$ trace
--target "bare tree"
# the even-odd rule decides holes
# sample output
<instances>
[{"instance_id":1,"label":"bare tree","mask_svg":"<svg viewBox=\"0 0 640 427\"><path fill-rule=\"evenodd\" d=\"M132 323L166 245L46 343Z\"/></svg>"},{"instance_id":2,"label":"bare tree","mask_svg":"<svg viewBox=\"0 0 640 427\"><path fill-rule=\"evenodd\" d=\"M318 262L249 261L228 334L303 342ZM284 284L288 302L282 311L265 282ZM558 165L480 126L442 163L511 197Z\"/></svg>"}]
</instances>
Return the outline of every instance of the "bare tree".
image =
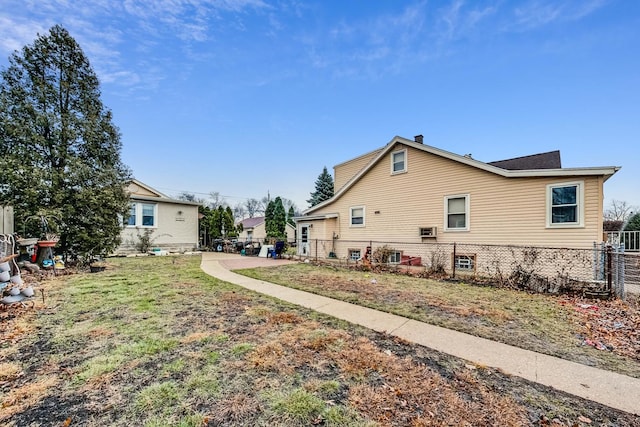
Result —
<instances>
[{"instance_id":1,"label":"bare tree","mask_svg":"<svg viewBox=\"0 0 640 427\"><path fill-rule=\"evenodd\" d=\"M281 198L282 202L286 212L290 212L289 211L292 207L294 212L297 216L299 213L299 211L297 207L293 201L289 199L285 198Z\"/></svg>"},{"instance_id":2,"label":"bare tree","mask_svg":"<svg viewBox=\"0 0 640 427\"><path fill-rule=\"evenodd\" d=\"M638 207L630 205L627 201L614 200L611 201L609 208L606 209L604 213L604 219L608 221L616 221L625 222L634 212L638 212Z\"/></svg>"},{"instance_id":3,"label":"bare tree","mask_svg":"<svg viewBox=\"0 0 640 427\"><path fill-rule=\"evenodd\" d=\"M264 212L264 208L263 204L259 200L252 198L249 199L248 198L244 204L245 209L246 207L246 213L250 219L251 218L258 216L256 215Z\"/></svg>"},{"instance_id":4,"label":"bare tree","mask_svg":"<svg viewBox=\"0 0 640 427\"><path fill-rule=\"evenodd\" d=\"M226 205L226 200L224 198L219 192L216 191L214 192L209 193L210 198L209 199L209 207L213 210L217 209L221 206L225 207L227 204Z\"/></svg>"},{"instance_id":5,"label":"bare tree","mask_svg":"<svg viewBox=\"0 0 640 427\"><path fill-rule=\"evenodd\" d=\"M247 210L244 203L240 202L233 207L233 213L234 219L236 223L244 219L247 212Z\"/></svg>"},{"instance_id":6,"label":"bare tree","mask_svg":"<svg viewBox=\"0 0 640 427\"><path fill-rule=\"evenodd\" d=\"M177 197L176 196L177 200L181 200L191 202L196 202L204 205L205 201L204 199L196 197L195 194L187 192L181 192Z\"/></svg>"}]
</instances>

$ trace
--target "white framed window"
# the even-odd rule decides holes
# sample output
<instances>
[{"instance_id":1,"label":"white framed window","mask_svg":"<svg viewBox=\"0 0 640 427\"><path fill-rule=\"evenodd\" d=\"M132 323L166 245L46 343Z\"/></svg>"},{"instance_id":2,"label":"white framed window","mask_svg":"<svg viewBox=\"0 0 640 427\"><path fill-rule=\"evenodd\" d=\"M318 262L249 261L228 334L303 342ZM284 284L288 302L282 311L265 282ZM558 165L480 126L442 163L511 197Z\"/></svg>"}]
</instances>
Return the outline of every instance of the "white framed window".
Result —
<instances>
[{"instance_id":1,"label":"white framed window","mask_svg":"<svg viewBox=\"0 0 640 427\"><path fill-rule=\"evenodd\" d=\"M463 195L459 195L445 196L444 201L445 219L444 217L445 227L445 231L469 231L469 213L470 197L467 193Z\"/></svg>"},{"instance_id":2,"label":"white framed window","mask_svg":"<svg viewBox=\"0 0 640 427\"><path fill-rule=\"evenodd\" d=\"M400 264L402 259L402 252L400 251L394 251L389 254L388 261L389 264Z\"/></svg>"},{"instance_id":3,"label":"white framed window","mask_svg":"<svg viewBox=\"0 0 640 427\"><path fill-rule=\"evenodd\" d=\"M582 181L565 183L551 184L547 185L547 227L554 228L584 227L584 184Z\"/></svg>"},{"instance_id":4,"label":"white framed window","mask_svg":"<svg viewBox=\"0 0 640 427\"><path fill-rule=\"evenodd\" d=\"M395 174L402 173L407 171L407 152L406 148L401 150L392 152L391 155L391 174Z\"/></svg>"},{"instance_id":5,"label":"white framed window","mask_svg":"<svg viewBox=\"0 0 640 427\"><path fill-rule=\"evenodd\" d=\"M157 204L151 203L132 202L130 205L129 214L126 225L130 227L144 227L153 228L157 226Z\"/></svg>"},{"instance_id":6,"label":"white framed window","mask_svg":"<svg viewBox=\"0 0 640 427\"><path fill-rule=\"evenodd\" d=\"M348 252L349 259L353 261L357 261L357 260L361 259L361 250L359 249L349 249Z\"/></svg>"},{"instance_id":7,"label":"white framed window","mask_svg":"<svg viewBox=\"0 0 640 427\"><path fill-rule=\"evenodd\" d=\"M131 226L135 226L136 224L136 203L132 203L130 204L128 220L126 224L126 225Z\"/></svg>"},{"instance_id":8,"label":"white framed window","mask_svg":"<svg viewBox=\"0 0 640 427\"><path fill-rule=\"evenodd\" d=\"M365 227L365 206L355 206L350 208L350 227Z\"/></svg>"},{"instance_id":9,"label":"white framed window","mask_svg":"<svg viewBox=\"0 0 640 427\"><path fill-rule=\"evenodd\" d=\"M468 271L475 271L476 263L476 254L456 254L454 258L454 264L456 269Z\"/></svg>"}]
</instances>

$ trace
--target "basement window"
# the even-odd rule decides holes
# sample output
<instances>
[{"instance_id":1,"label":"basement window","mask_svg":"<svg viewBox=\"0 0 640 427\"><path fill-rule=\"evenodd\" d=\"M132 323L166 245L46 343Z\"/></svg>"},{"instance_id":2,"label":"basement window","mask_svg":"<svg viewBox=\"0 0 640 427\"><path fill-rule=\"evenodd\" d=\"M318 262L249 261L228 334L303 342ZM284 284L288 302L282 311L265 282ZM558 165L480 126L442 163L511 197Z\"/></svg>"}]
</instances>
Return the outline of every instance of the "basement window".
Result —
<instances>
[{"instance_id":1,"label":"basement window","mask_svg":"<svg viewBox=\"0 0 640 427\"><path fill-rule=\"evenodd\" d=\"M400 264L401 262L402 256L402 252L400 251L394 251L389 254L388 261L389 264Z\"/></svg>"},{"instance_id":2,"label":"basement window","mask_svg":"<svg viewBox=\"0 0 640 427\"><path fill-rule=\"evenodd\" d=\"M456 269L458 270L471 271L475 271L476 265L476 254L456 254L454 258L454 264Z\"/></svg>"}]
</instances>

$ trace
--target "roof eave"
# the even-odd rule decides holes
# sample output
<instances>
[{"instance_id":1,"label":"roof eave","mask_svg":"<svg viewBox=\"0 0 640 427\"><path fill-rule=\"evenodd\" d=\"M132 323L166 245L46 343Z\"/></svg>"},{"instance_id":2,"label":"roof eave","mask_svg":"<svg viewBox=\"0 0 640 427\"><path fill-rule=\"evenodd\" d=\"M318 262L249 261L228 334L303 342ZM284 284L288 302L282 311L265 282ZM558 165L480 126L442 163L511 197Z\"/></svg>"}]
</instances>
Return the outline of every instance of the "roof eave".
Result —
<instances>
[{"instance_id":1,"label":"roof eave","mask_svg":"<svg viewBox=\"0 0 640 427\"><path fill-rule=\"evenodd\" d=\"M328 214L323 214L307 216L305 215L296 217L292 217L295 222L301 221L322 220L326 219L337 218L339 217L339 213L326 213Z\"/></svg>"},{"instance_id":2,"label":"roof eave","mask_svg":"<svg viewBox=\"0 0 640 427\"><path fill-rule=\"evenodd\" d=\"M508 170L482 162L473 158L456 154L434 147L407 139L396 135L372 160L348 181L342 187L333 197L304 211L303 214L306 215L330 204L340 197L374 165L391 150L398 143L400 143L425 152L445 158L492 173L508 178L512 178L562 176L603 176L605 181L618 171L621 168L616 166L598 167L574 168L548 169L524 170Z\"/></svg>"},{"instance_id":3,"label":"roof eave","mask_svg":"<svg viewBox=\"0 0 640 427\"><path fill-rule=\"evenodd\" d=\"M162 197L158 197L138 195L131 194L129 197L132 200L150 201L155 202L160 202L174 204L182 205L199 206L202 204L195 202L185 201L181 200Z\"/></svg>"}]
</instances>

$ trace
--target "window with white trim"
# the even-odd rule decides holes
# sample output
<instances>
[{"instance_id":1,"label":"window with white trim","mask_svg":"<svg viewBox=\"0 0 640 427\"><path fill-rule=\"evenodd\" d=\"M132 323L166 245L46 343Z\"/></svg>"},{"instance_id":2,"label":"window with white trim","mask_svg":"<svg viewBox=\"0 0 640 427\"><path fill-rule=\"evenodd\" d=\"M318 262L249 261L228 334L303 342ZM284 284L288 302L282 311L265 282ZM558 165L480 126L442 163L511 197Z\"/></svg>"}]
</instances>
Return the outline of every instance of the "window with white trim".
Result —
<instances>
[{"instance_id":1,"label":"window with white trim","mask_svg":"<svg viewBox=\"0 0 640 427\"><path fill-rule=\"evenodd\" d=\"M470 271L475 271L476 261L476 254L456 254L454 258L454 262L456 269Z\"/></svg>"},{"instance_id":2,"label":"window with white trim","mask_svg":"<svg viewBox=\"0 0 640 427\"><path fill-rule=\"evenodd\" d=\"M349 249L348 251L349 259L353 261L357 261L357 260L361 259L361 250L359 249Z\"/></svg>"},{"instance_id":3,"label":"window with white trim","mask_svg":"<svg viewBox=\"0 0 640 427\"><path fill-rule=\"evenodd\" d=\"M365 227L365 206L355 206L350 208L350 226L355 227Z\"/></svg>"},{"instance_id":4,"label":"window with white trim","mask_svg":"<svg viewBox=\"0 0 640 427\"><path fill-rule=\"evenodd\" d=\"M131 226L135 226L136 224L136 203L132 203L130 204L128 221L126 225Z\"/></svg>"},{"instance_id":5,"label":"window with white trim","mask_svg":"<svg viewBox=\"0 0 640 427\"><path fill-rule=\"evenodd\" d=\"M389 264L400 264L401 262L402 256L402 252L400 251L394 251L389 254L388 261Z\"/></svg>"},{"instance_id":6,"label":"window with white trim","mask_svg":"<svg viewBox=\"0 0 640 427\"><path fill-rule=\"evenodd\" d=\"M157 227L157 204L151 203L137 203L135 202L130 204L129 215L126 225L131 227L135 226L146 227Z\"/></svg>"},{"instance_id":7,"label":"window with white trim","mask_svg":"<svg viewBox=\"0 0 640 427\"><path fill-rule=\"evenodd\" d=\"M445 231L464 231L469 230L469 195L455 195L453 196L445 196L444 205L445 203Z\"/></svg>"},{"instance_id":8,"label":"window with white trim","mask_svg":"<svg viewBox=\"0 0 640 427\"><path fill-rule=\"evenodd\" d=\"M576 227L583 226L583 220L584 204L583 199L584 197L583 182L569 182L571 183L551 184L547 186L547 227Z\"/></svg>"},{"instance_id":9,"label":"window with white trim","mask_svg":"<svg viewBox=\"0 0 640 427\"><path fill-rule=\"evenodd\" d=\"M405 172L407 171L407 149L396 151L391 153L391 173L394 174Z\"/></svg>"}]
</instances>

